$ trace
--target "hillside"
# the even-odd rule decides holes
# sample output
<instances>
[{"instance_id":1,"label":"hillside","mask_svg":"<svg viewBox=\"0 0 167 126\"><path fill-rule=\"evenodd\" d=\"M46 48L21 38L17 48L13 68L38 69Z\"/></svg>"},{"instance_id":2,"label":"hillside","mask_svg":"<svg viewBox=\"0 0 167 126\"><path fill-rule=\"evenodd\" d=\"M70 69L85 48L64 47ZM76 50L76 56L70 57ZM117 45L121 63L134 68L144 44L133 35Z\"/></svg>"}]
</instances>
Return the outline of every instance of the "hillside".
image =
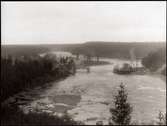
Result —
<instances>
[{"instance_id":1,"label":"hillside","mask_svg":"<svg viewBox=\"0 0 167 126\"><path fill-rule=\"evenodd\" d=\"M148 42L150 43L138 42L133 43L128 42L124 43L126 42L87 42L83 44L74 44L62 45L64 44L58 45L46 45L49 49L57 51L68 51L74 54L81 54L95 56L113 58L126 58L124 59L130 58L130 50L133 49L134 49L134 54L136 57L137 58L142 58L149 54L151 52L153 52L161 48L165 48L166 50L166 43L164 42Z\"/></svg>"},{"instance_id":2,"label":"hillside","mask_svg":"<svg viewBox=\"0 0 167 126\"><path fill-rule=\"evenodd\" d=\"M19 56L28 55L26 56L30 55L33 56L31 55L35 55L48 51L48 48L40 46L41 45L34 45L36 46L32 45L1 45L1 57L7 56L9 55L18 57Z\"/></svg>"},{"instance_id":3,"label":"hillside","mask_svg":"<svg viewBox=\"0 0 167 126\"><path fill-rule=\"evenodd\" d=\"M32 54L45 52L48 51L66 51L70 52L74 54L81 54L95 56L113 58L121 58L125 59L130 58L130 50L134 49L134 52L133 52L136 58L142 58L149 54L151 52L153 52L161 48L165 48L166 50L166 43L164 42L133 42L135 43L129 42L87 42L83 44L57 44L35 45L31 45L25 46L27 45L22 46L16 45L15 46L9 45L1 46L1 51L2 51L1 55L7 54L14 55Z\"/></svg>"}]
</instances>

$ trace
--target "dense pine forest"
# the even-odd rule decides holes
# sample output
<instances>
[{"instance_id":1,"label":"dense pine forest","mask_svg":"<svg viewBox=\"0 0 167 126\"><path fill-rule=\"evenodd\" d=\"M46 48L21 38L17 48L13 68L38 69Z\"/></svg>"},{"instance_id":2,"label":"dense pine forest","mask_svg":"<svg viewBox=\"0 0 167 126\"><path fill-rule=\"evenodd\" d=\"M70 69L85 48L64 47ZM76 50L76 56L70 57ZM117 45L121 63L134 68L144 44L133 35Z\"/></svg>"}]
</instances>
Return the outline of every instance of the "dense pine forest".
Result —
<instances>
[{"instance_id":1,"label":"dense pine forest","mask_svg":"<svg viewBox=\"0 0 167 126\"><path fill-rule=\"evenodd\" d=\"M31 88L36 86L40 86L45 84L48 82L62 78L66 77L75 72L75 69L73 60L69 58L59 58L61 59L52 58L46 55L45 57L22 57L14 59L14 57L8 56L10 57L2 58L1 59L1 99L2 101L15 94L27 88Z\"/></svg>"}]
</instances>

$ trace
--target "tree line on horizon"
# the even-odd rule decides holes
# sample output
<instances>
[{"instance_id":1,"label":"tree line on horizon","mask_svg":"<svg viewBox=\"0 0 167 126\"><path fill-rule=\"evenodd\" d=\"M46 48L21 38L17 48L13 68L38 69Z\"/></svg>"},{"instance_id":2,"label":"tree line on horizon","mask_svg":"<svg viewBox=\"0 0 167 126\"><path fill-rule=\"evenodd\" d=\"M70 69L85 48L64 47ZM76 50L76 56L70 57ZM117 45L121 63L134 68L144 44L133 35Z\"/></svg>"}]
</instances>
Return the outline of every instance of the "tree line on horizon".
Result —
<instances>
[{"instance_id":1,"label":"tree line on horizon","mask_svg":"<svg viewBox=\"0 0 167 126\"><path fill-rule=\"evenodd\" d=\"M90 56L94 56L110 58L115 58L130 59L129 51L133 48L135 49L135 54L137 59L143 58L151 52L154 52L161 48L166 48L166 43L164 42L159 43L159 42L153 43L155 42L140 42L142 43L136 42L127 42L129 43L123 42L85 42L87 43L79 44L56 44L46 45L48 44L42 45L38 45L32 46L34 45L5 45L1 46L1 52L2 52L1 56L10 55L12 55L19 56L23 54L26 55L38 54L50 51L67 51L72 53L76 55L79 54Z\"/></svg>"}]
</instances>

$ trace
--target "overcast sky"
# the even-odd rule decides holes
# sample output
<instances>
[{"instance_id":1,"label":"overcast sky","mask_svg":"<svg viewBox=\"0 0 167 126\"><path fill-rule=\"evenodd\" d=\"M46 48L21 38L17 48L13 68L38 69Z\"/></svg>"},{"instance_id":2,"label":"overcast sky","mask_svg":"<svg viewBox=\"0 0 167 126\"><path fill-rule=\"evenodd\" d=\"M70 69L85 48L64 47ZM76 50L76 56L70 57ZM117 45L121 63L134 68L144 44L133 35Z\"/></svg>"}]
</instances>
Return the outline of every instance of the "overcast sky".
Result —
<instances>
[{"instance_id":1,"label":"overcast sky","mask_svg":"<svg viewBox=\"0 0 167 126\"><path fill-rule=\"evenodd\" d=\"M148 2L142 1L144 2L1 2L1 23L2 27L1 30L2 44L44 44L51 43L49 44L66 43L82 43L86 41L120 41L125 42L144 41L166 41L166 2L152 2Z\"/></svg>"}]
</instances>

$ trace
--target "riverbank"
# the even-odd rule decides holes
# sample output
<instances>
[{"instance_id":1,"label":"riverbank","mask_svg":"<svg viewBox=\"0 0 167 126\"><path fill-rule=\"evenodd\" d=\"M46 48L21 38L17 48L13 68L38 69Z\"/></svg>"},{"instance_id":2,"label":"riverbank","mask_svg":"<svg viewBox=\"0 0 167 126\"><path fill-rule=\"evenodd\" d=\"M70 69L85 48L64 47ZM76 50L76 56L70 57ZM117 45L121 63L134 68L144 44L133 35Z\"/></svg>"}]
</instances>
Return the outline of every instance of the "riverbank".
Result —
<instances>
[{"instance_id":1,"label":"riverbank","mask_svg":"<svg viewBox=\"0 0 167 126\"><path fill-rule=\"evenodd\" d=\"M52 87L53 83L54 83L54 84L59 82L62 81L68 77L65 77L63 78L49 82L50 83L45 83L45 85L38 86L31 88L27 88L20 92L10 97L1 103L1 106L5 106L7 105L14 106L23 105L27 105L28 103L38 99L42 97L41 94L42 91L43 93L47 90Z\"/></svg>"},{"instance_id":2,"label":"riverbank","mask_svg":"<svg viewBox=\"0 0 167 126\"><path fill-rule=\"evenodd\" d=\"M35 87L32 89L30 88L18 93L4 101L1 105L1 115L2 113L3 117L1 120L1 124L2 126L11 125L57 125L77 125L81 123L75 121L67 114L67 110L72 109L80 99L80 96L70 95L72 96L62 95L52 97L53 101L57 104L53 105L52 106L51 102L47 102L47 99L45 95L46 91L50 89L53 85L53 83L55 87L55 84L67 78L62 78L60 79L46 84L41 86ZM70 102L72 107L68 106L66 106L66 102L70 103L69 102L70 98L71 99L73 100ZM74 99L77 99L76 103L73 103ZM46 101L46 104L43 104L42 100ZM63 107L62 104L58 104L59 102L62 103L64 102ZM35 107L34 105L34 101L36 102ZM55 110L52 109L54 105L54 109ZM66 113L64 114L59 114L61 113ZM53 111L56 110L58 111Z\"/></svg>"},{"instance_id":3,"label":"riverbank","mask_svg":"<svg viewBox=\"0 0 167 126\"><path fill-rule=\"evenodd\" d=\"M45 57L28 56L25 58L24 56L13 61L14 57L1 58L1 69L2 67L1 74L1 108L3 117L1 120L1 125L29 125L36 124L34 125L56 124L67 125L65 124L70 124L76 121L72 121L69 117L68 121L64 121L65 117L61 118L59 118L55 115L51 115L46 111L40 111L43 113L38 113L39 111L38 106L33 106L33 109L31 108L27 108L26 107L25 112L23 108L28 106L35 101L37 101L42 98L45 97L45 91L49 90L49 88L51 88L54 80L54 83L59 83L56 81L61 81L65 79L71 75L72 75L76 74L74 70L75 66L72 58L60 58L60 60L56 59L53 59L47 56ZM36 110L34 111L30 111L32 110ZM39 104L41 105L40 101ZM40 110L42 110L41 107ZM57 109L60 110L60 108Z\"/></svg>"},{"instance_id":4,"label":"riverbank","mask_svg":"<svg viewBox=\"0 0 167 126\"><path fill-rule=\"evenodd\" d=\"M45 126L48 125L79 125L80 123L73 120L70 116L66 115L59 117L60 116L55 116L51 115L48 113L36 113L32 112L27 114L23 113L17 106L13 107L9 106L4 106L6 107L1 108L1 113L3 116L1 118L1 124L2 126L17 125L35 125Z\"/></svg>"},{"instance_id":5,"label":"riverbank","mask_svg":"<svg viewBox=\"0 0 167 126\"><path fill-rule=\"evenodd\" d=\"M118 85L122 82L126 85L126 89L128 90L128 94L129 102L133 105L132 121L147 122L154 120L157 116L160 108L164 113L166 109L166 83L159 78L158 77L154 77L150 75L119 75L113 73L113 66L118 63L122 63L125 61L109 59L108 60L111 64L106 65L92 66L89 68L91 69L90 73L79 71L77 71L75 75L67 77L67 78L57 82L53 82L49 88L44 91L40 91L40 97L30 102L26 105L22 105L21 109L26 111L29 110L36 110L42 112L46 112L56 116L67 112L74 120L83 122L86 124L93 124L95 125L97 121L103 121L103 124L108 124L108 120L111 116L109 109L111 107L113 98L112 96L116 89ZM35 92L37 92L37 88Z\"/></svg>"}]
</instances>

